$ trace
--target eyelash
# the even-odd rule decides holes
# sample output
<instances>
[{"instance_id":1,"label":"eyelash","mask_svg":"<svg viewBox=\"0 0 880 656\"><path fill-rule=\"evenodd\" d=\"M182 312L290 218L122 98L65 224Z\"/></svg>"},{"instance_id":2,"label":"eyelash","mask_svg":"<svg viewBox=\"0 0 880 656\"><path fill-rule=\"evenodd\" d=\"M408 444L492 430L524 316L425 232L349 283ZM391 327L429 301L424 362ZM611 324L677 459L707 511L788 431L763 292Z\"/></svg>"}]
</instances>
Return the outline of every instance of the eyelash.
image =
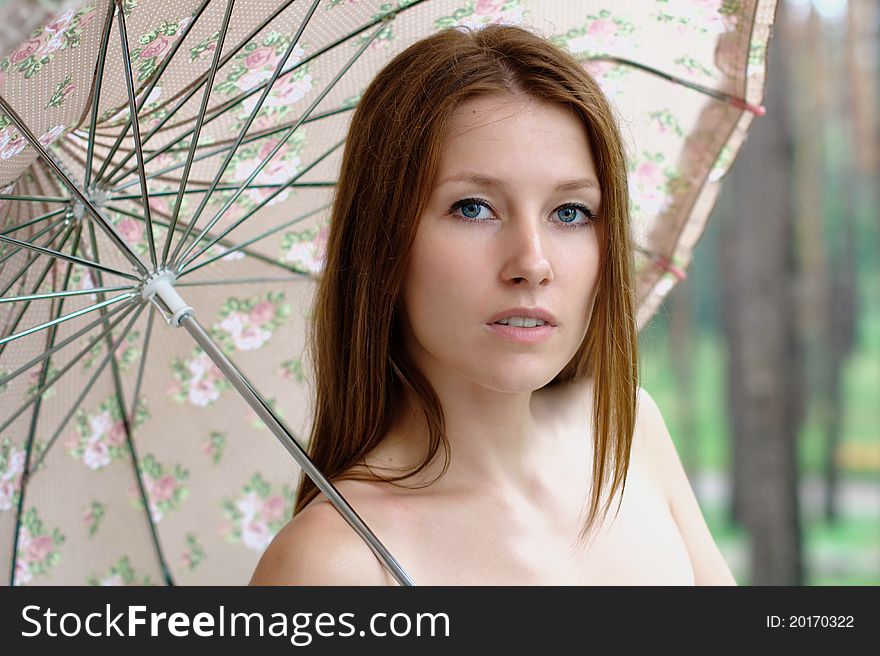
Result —
<instances>
[{"instance_id":1,"label":"eyelash","mask_svg":"<svg viewBox=\"0 0 880 656\"><path fill-rule=\"evenodd\" d=\"M481 205L486 207L494 212L488 202L480 198L471 197L462 199L454 203L449 209L448 214L452 215L456 220L473 223L486 222L481 219L476 219L455 215L456 210L468 205ZM587 216L587 222L579 223L559 221L565 228L572 229L576 229L589 227L598 220L598 216L593 213L589 208L582 204L581 203L566 203L556 208L556 210L567 207L572 207L581 211Z\"/></svg>"}]
</instances>

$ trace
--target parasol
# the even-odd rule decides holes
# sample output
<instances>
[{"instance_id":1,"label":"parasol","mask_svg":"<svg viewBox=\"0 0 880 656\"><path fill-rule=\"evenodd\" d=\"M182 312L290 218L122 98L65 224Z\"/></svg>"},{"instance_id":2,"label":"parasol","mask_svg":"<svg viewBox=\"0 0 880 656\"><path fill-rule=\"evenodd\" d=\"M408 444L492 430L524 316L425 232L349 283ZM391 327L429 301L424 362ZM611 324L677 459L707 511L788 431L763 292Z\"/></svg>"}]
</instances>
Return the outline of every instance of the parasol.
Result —
<instances>
[{"instance_id":1,"label":"parasol","mask_svg":"<svg viewBox=\"0 0 880 656\"><path fill-rule=\"evenodd\" d=\"M244 583L267 544L291 514L297 474L289 456L311 477L400 583L412 583L403 569L310 461L304 451L310 418L306 329L314 280L321 274L330 203L351 113L376 71L407 46L439 29L507 22L532 29L574 54L594 76L617 110L626 143L634 229L639 327L643 327L685 270L720 188L763 98L766 49L775 8L775 0L572 2L513 0L284 1L278 0L97 0L70 6L8 51L0 63L0 561L8 563L11 584ZM36 2L12 2L22 14Z\"/></svg>"}]
</instances>

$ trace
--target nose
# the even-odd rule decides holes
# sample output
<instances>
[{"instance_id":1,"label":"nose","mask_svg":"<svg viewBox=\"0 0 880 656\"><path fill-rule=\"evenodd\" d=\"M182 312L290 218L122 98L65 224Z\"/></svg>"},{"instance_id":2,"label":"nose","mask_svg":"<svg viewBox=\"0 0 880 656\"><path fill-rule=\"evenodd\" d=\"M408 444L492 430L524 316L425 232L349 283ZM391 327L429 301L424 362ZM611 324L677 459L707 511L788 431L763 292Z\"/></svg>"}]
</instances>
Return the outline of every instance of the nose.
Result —
<instances>
[{"instance_id":1,"label":"nose","mask_svg":"<svg viewBox=\"0 0 880 656\"><path fill-rule=\"evenodd\" d=\"M509 222L502 231L502 237L505 241L503 248L505 255L502 277L505 282L509 280L529 286L534 286L554 280L553 267L544 240L540 219L530 220L524 219Z\"/></svg>"}]
</instances>

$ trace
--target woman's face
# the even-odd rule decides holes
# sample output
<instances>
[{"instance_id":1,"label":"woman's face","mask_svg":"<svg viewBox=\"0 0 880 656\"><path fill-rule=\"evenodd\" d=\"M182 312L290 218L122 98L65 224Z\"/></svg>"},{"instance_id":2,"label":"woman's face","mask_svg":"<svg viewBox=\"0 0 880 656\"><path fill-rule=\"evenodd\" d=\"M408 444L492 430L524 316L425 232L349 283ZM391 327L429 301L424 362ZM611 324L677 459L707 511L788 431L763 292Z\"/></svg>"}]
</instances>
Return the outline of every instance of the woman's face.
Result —
<instances>
[{"instance_id":1,"label":"woman's face","mask_svg":"<svg viewBox=\"0 0 880 656\"><path fill-rule=\"evenodd\" d=\"M458 107L444 143L439 169L428 204L421 216L404 283L404 337L408 351L427 378L454 376L497 391L524 392L544 387L568 363L584 339L589 322L600 257L599 231L582 206L597 216L601 210L601 194L586 129L566 107L497 94L469 100ZM551 327L511 328L493 324L496 315L514 307L543 308L555 317ZM497 179L498 185L486 180L465 180L469 175ZM517 338L505 336L505 331L521 333ZM572 181L580 181L560 190L556 187Z\"/></svg>"}]
</instances>

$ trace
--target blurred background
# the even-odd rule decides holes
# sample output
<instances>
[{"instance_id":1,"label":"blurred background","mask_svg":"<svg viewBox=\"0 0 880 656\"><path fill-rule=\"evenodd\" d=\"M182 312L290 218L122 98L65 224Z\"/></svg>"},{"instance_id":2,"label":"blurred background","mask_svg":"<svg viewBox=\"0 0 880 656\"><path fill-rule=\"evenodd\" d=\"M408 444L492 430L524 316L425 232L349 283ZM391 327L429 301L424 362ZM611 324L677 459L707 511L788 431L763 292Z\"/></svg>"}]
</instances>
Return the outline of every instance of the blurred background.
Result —
<instances>
[{"instance_id":1,"label":"blurred background","mask_svg":"<svg viewBox=\"0 0 880 656\"><path fill-rule=\"evenodd\" d=\"M724 181L718 203L684 280L675 288L640 337L642 383L660 406L712 533L740 585L880 585L880 165L880 3L876 0L781 0L771 43L765 117L757 119L740 155Z\"/></svg>"}]
</instances>

